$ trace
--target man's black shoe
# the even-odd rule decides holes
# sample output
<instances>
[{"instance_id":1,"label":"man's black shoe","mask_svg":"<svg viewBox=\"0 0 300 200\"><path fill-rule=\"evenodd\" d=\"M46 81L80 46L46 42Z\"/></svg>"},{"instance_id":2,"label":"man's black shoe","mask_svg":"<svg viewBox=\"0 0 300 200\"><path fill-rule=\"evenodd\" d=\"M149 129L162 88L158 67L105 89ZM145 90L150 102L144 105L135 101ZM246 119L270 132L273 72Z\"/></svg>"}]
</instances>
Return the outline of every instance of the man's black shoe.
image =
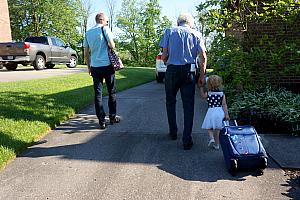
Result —
<instances>
[{"instance_id":1,"label":"man's black shoe","mask_svg":"<svg viewBox=\"0 0 300 200\"><path fill-rule=\"evenodd\" d=\"M120 116L117 116L117 115L113 117L110 117L110 124L119 123L121 120Z\"/></svg>"},{"instance_id":2,"label":"man's black shoe","mask_svg":"<svg viewBox=\"0 0 300 200\"><path fill-rule=\"evenodd\" d=\"M193 142L189 142L191 143L183 144L183 149L186 150L190 150L192 148L193 144Z\"/></svg>"},{"instance_id":3,"label":"man's black shoe","mask_svg":"<svg viewBox=\"0 0 300 200\"><path fill-rule=\"evenodd\" d=\"M177 140L177 134L170 134L169 132L169 136L171 140Z\"/></svg>"},{"instance_id":4,"label":"man's black shoe","mask_svg":"<svg viewBox=\"0 0 300 200\"><path fill-rule=\"evenodd\" d=\"M105 122L101 122L99 123L100 129L106 129L106 123Z\"/></svg>"}]
</instances>

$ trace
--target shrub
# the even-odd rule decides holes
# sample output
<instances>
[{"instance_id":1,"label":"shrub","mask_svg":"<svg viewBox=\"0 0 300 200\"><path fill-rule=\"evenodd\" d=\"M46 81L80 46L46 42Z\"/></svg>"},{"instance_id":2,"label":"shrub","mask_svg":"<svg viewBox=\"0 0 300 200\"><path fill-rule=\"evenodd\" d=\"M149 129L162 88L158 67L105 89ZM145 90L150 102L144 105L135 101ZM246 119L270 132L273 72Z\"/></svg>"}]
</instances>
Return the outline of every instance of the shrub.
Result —
<instances>
[{"instance_id":1,"label":"shrub","mask_svg":"<svg viewBox=\"0 0 300 200\"><path fill-rule=\"evenodd\" d=\"M228 101L229 111L232 118L236 118L241 123L249 123L255 126L259 130L265 133L271 132L272 133L282 133L287 131L295 135L299 135L300 131L300 94L295 94L283 88L273 88L269 86L268 87L251 91L246 91L240 92L233 94L234 91L231 91L228 96Z\"/></svg>"}]
</instances>

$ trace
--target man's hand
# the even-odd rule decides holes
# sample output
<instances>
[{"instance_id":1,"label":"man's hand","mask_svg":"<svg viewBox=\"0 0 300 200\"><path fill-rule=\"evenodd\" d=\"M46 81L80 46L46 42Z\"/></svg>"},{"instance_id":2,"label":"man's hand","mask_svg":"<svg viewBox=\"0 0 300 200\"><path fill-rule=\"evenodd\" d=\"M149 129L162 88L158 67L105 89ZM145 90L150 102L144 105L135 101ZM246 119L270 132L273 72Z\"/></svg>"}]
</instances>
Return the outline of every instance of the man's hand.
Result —
<instances>
[{"instance_id":1,"label":"man's hand","mask_svg":"<svg viewBox=\"0 0 300 200\"><path fill-rule=\"evenodd\" d=\"M89 48L85 47L87 48L84 48L84 59L86 63L88 68L88 72L91 77L91 72L90 61L90 57Z\"/></svg>"},{"instance_id":2,"label":"man's hand","mask_svg":"<svg viewBox=\"0 0 300 200\"><path fill-rule=\"evenodd\" d=\"M91 77L91 68L92 67L88 66L88 72Z\"/></svg>"},{"instance_id":3,"label":"man's hand","mask_svg":"<svg viewBox=\"0 0 300 200\"><path fill-rule=\"evenodd\" d=\"M167 48L163 48L162 54L161 57L165 65L167 63L168 57L168 49Z\"/></svg>"}]
</instances>

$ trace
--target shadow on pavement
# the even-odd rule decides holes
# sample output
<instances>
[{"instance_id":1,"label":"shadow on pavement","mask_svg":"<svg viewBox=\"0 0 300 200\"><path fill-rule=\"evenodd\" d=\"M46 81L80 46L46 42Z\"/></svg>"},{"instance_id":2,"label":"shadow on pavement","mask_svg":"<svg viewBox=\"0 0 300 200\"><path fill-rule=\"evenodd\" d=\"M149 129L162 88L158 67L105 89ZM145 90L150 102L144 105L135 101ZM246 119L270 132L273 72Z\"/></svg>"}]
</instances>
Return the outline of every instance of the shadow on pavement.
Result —
<instances>
[{"instance_id":1,"label":"shadow on pavement","mask_svg":"<svg viewBox=\"0 0 300 200\"><path fill-rule=\"evenodd\" d=\"M200 135L194 134L194 138L195 144L190 151L183 151L180 140L172 141L165 135L159 134L154 134L119 132L106 132L100 133L97 131L96 136L84 143L56 146L45 143L39 144L31 147L18 157L29 157L33 158L53 156L58 157L63 160L82 160L99 162L126 163L154 165L159 169L171 175L187 181L212 182L216 182L224 180L237 181L246 181L248 176L256 177L259 175L255 172L239 172L236 177L232 177L226 170L223 158L222 151L216 151L207 148L206 143L207 138ZM296 200L300 196L300 191L294 187L291 181L287 181L283 186L289 188L283 195ZM272 168L277 169L278 167L271 159L268 168ZM89 131L81 134L91 134ZM89 127L94 127L93 122ZM57 131L55 134L63 134ZM273 183L265 183L269 185Z\"/></svg>"},{"instance_id":2,"label":"shadow on pavement","mask_svg":"<svg viewBox=\"0 0 300 200\"><path fill-rule=\"evenodd\" d=\"M300 198L300 189L299 184L297 187L295 184L293 180L289 179L286 183L287 184L282 184L282 186L289 187L289 189L286 193L282 193L282 195L290 198L295 200L299 200Z\"/></svg>"},{"instance_id":3,"label":"shadow on pavement","mask_svg":"<svg viewBox=\"0 0 300 200\"><path fill-rule=\"evenodd\" d=\"M194 134L195 145L189 152L182 149L180 140L176 141L171 141L166 135L158 134L154 134L118 132L103 133L97 135L90 140L84 143L47 147L46 144L32 146L19 157L35 157L57 156L61 159L81 160L122 163L137 163L155 165L161 170L182 179L191 181L214 182L221 180L244 181L246 176L257 176L256 172L241 172L234 178L226 171L221 150L217 151L207 148L206 143L206 137Z\"/></svg>"},{"instance_id":4,"label":"shadow on pavement","mask_svg":"<svg viewBox=\"0 0 300 200\"><path fill-rule=\"evenodd\" d=\"M134 94L140 94L135 90L127 91L126 95L123 95L122 106L119 110L125 118L121 123L110 126L105 130L99 130L96 118L92 107L61 125L50 134L45 137L43 141L30 147L18 157L27 157L32 158L49 157L49 162L52 158L64 160L78 160L99 162L154 165L158 169L178 178L189 181L210 182L210 183L225 180L240 182L246 181L247 177L256 178L258 173L252 172L240 172L235 178L227 173L221 150L217 151L207 148L207 134L198 129L193 129L194 147L189 151L183 151L179 134L178 141L171 141L168 137L167 132L165 111L162 107L162 95L158 96L155 100L148 97L156 92L160 94L162 90L162 85L153 89L151 84L148 88L141 88L144 93L149 93L134 99ZM300 192L291 188L291 182L286 182L284 186L290 188L283 195L296 199ZM56 101L52 96L33 96L29 97L40 103L46 100ZM266 177L270 177L273 169L280 168L270 159L269 171ZM49 122L45 113L38 113L34 118L42 118L44 122ZM17 119L24 119L24 116L9 115L8 118ZM82 95L82 90L73 91L75 96ZM31 120L30 116L37 114L30 111L25 118ZM8 111L12 113L15 108L4 107ZM195 115L195 121L202 121L200 116ZM58 110L70 106L66 104L62 104ZM276 184L275 189L281 183L265 183L269 185ZM16 100L20 94L12 94ZM199 108L200 113L204 113L204 107L202 111ZM122 99L122 93L117 97ZM178 121L183 119L178 117ZM195 125L200 127L200 123ZM1 113L1 104L0 106L0 115ZM196 106L200 107L200 103ZM262 180L266 179L264 176Z\"/></svg>"},{"instance_id":5,"label":"shadow on pavement","mask_svg":"<svg viewBox=\"0 0 300 200\"><path fill-rule=\"evenodd\" d=\"M60 93L52 94L48 95L40 94L31 94L27 92L12 92L8 91L4 92L0 92L0 102L7 102L0 105L0 117L17 121L21 120L32 121L38 121L47 123L51 128L55 128L60 122L67 117L70 110L78 111L80 105L76 102L67 100L71 98L77 99L84 102L87 106L90 102L92 91L92 87L90 86L80 88Z\"/></svg>"}]
</instances>

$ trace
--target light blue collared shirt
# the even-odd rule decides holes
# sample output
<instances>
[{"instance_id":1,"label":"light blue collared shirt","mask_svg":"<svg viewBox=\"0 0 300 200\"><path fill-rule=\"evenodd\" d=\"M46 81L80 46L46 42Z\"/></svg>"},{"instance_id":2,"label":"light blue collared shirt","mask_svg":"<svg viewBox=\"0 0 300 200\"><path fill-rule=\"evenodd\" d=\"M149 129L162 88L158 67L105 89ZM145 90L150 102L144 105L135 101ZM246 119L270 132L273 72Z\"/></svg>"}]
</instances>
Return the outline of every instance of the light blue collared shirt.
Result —
<instances>
[{"instance_id":1,"label":"light blue collared shirt","mask_svg":"<svg viewBox=\"0 0 300 200\"><path fill-rule=\"evenodd\" d=\"M177 27L166 29L166 30L160 42L159 47L168 49L168 56L167 65L182 65L196 63L196 58L201 51L206 51L204 43L201 36L201 33L191 28L187 25L182 25Z\"/></svg>"},{"instance_id":2,"label":"light blue collared shirt","mask_svg":"<svg viewBox=\"0 0 300 200\"><path fill-rule=\"evenodd\" d=\"M91 53L90 63L92 67L102 67L110 65L111 63L108 56L108 45L103 36L101 28L104 25L98 24L97 24L92 28L90 29L86 32L83 45L85 48L89 48ZM112 40L113 39L113 35L108 26L104 26L103 31L108 41Z\"/></svg>"}]
</instances>

